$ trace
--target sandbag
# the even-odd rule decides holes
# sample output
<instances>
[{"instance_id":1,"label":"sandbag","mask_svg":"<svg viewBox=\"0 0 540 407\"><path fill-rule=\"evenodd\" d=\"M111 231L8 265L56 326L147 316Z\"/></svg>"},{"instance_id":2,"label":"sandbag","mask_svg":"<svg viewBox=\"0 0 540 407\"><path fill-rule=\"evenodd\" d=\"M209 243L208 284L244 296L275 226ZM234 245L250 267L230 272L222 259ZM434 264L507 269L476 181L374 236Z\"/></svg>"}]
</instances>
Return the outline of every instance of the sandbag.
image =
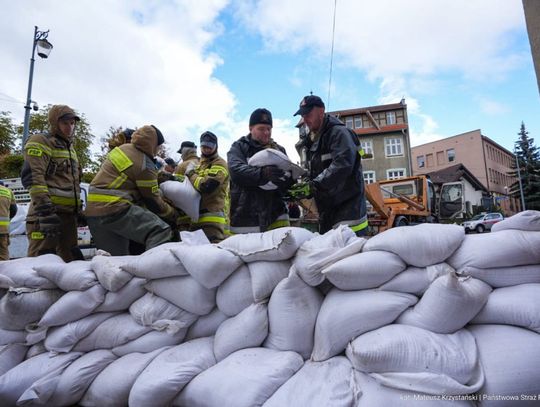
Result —
<instances>
[{"instance_id":1,"label":"sandbag","mask_svg":"<svg viewBox=\"0 0 540 407\"><path fill-rule=\"evenodd\" d=\"M137 258L139 256L121 256L95 255L91 261L91 266L100 283L105 290L116 292L129 282L134 276L128 272L123 270L122 267L132 260Z\"/></svg>"},{"instance_id":2,"label":"sandbag","mask_svg":"<svg viewBox=\"0 0 540 407\"><path fill-rule=\"evenodd\" d=\"M435 279L443 275L452 272L456 271L445 262L421 268L410 266L390 280L379 287L379 290L403 292L421 296Z\"/></svg>"},{"instance_id":3,"label":"sandbag","mask_svg":"<svg viewBox=\"0 0 540 407\"><path fill-rule=\"evenodd\" d=\"M221 312L229 316L235 316L250 305L255 302L253 296L251 276L247 265L242 265L229 276L218 288L216 294L216 303Z\"/></svg>"},{"instance_id":4,"label":"sandbag","mask_svg":"<svg viewBox=\"0 0 540 407\"><path fill-rule=\"evenodd\" d=\"M518 230L535 231L540 231L540 211L531 210L527 210L518 213L497 223L492 226L491 231L496 232L503 230L514 229Z\"/></svg>"},{"instance_id":5,"label":"sandbag","mask_svg":"<svg viewBox=\"0 0 540 407\"><path fill-rule=\"evenodd\" d=\"M256 153L248 159L248 165L259 167L267 166L270 165L278 167L286 173L286 177L291 178L295 180L305 174L306 170L292 162L287 155L276 149L267 148ZM267 190L274 190L278 188L275 184L270 181L266 184L259 187L262 189Z\"/></svg>"},{"instance_id":6,"label":"sandbag","mask_svg":"<svg viewBox=\"0 0 540 407\"><path fill-rule=\"evenodd\" d=\"M171 252L171 248L175 248L183 243L174 243L174 245L170 244L161 245L148 251L133 259L122 267L123 270L127 271L136 276L148 279L155 279L174 276L188 275L187 271L180 260Z\"/></svg>"},{"instance_id":7,"label":"sandbag","mask_svg":"<svg viewBox=\"0 0 540 407\"><path fill-rule=\"evenodd\" d=\"M179 344L184 340L187 330L187 328L183 328L172 334L165 331L151 331L141 336L140 337L125 344L112 348L112 351L115 355L120 357L135 352L151 352L158 349Z\"/></svg>"},{"instance_id":8,"label":"sandbag","mask_svg":"<svg viewBox=\"0 0 540 407\"><path fill-rule=\"evenodd\" d=\"M144 287L147 281L146 279L136 277L133 278L126 284L116 292L108 291L105 295L104 301L93 311L96 312L126 311L133 302L147 293L146 289Z\"/></svg>"},{"instance_id":9,"label":"sandbag","mask_svg":"<svg viewBox=\"0 0 540 407\"><path fill-rule=\"evenodd\" d=\"M138 377L135 381L129 395L129 407L141 407L169 405L178 393L199 373L205 371L216 363L213 351L213 338L209 337L193 340L166 350L154 358Z\"/></svg>"},{"instance_id":10,"label":"sandbag","mask_svg":"<svg viewBox=\"0 0 540 407\"><path fill-rule=\"evenodd\" d=\"M170 200L176 208L180 209L190 217L193 222L197 221L199 217L200 194L192 185L188 178L186 176L183 181L166 181L160 184L160 189L164 197Z\"/></svg>"},{"instance_id":11,"label":"sandbag","mask_svg":"<svg viewBox=\"0 0 540 407\"><path fill-rule=\"evenodd\" d=\"M437 333L452 333L464 327L484 306L492 289L490 286L479 280L468 277L459 277L454 273L448 273L435 280L426 291L416 306L407 310L398 318L397 323L419 327Z\"/></svg>"},{"instance_id":12,"label":"sandbag","mask_svg":"<svg viewBox=\"0 0 540 407\"><path fill-rule=\"evenodd\" d=\"M323 269L322 274L335 286L343 290L358 290L378 287L380 285L388 281L406 268L406 264L401 260L399 256L389 252L379 251L369 251L352 255L333 264Z\"/></svg>"},{"instance_id":13,"label":"sandbag","mask_svg":"<svg viewBox=\"0 0 540 407\"><path fill-rule=\"evenodd\" d=\"M479 313L475 316L471 322L473 324L501 324L518 326L526 328L534 331L540 334L540 284L525 284L514 286L494 289L489 296L487 302Z\"/></svg>"},{"instance_id":14,"label":"sandbag","mask_svg":"<svg viewBox=\"0 0 540 407\"><path fill-rule=\"evenodd\" d=\"M0 346L0 376L1 376L8 371L23 361L27 352L28 347L22 344L18 343L11 343L13 344L4 345Z\"/></svg>"},{"instance_id":15,"label":"sandbag","mask_svg":"<svg viewBox=\"0 0 540 407\"><path fill-rule=\"evenodd\" d=\"M83 291L99 283L98 282L97 278L91 267L91 263L88 261L77 260L69 263L57 263L37 265L33 266L33 269L42 277L46 278L55 284L59 288L65 291Z\"/></svg>"},{"instance_id":16,"label":"sandbag","mask_svg":"<svg viewBox=\"0 0 540 407\"><path fill-rule=\"evenodd\" d=\"M219 246L230 251L240 257L246 263L257 261L274 261L287 260L294 256L299 247L305 242L314 237L314 234L306 229L297 227L283 227L260 233L251 233L234 235L219 243Z\"/></svg>"},{"instance_id":17,"label":"sandbag","mask_svg":"<svg viewBox=\"0 0 540 407\"><path fill-rule=\"evenodd\" d=\"M243 407L260 406L284 383L298 371L303 366L303 360L301 356L293 352L284 352L263 348L250 348L235 352L222 361L199 374L186 386L173 402L173 406L203 407L201 406L216 407L228 406Z\"/></svg>"},{"instance_id":18,"label":"sandbag","mask_svg":"<svg viewBox=\"0 0 540 407\"><path fill-rule=\"evenodd\" d=\"M347 343L363 333L390 324L408 307L415 304L418 298L409 294L393 292L372 290L352 291L344 291L334 288L328 294L324 300L318 315L315 327L314 347L311 359L315 361L322 361L339 354L345 350Z\"/></svg>"},{"instance_id":19,"label":"sandbag","mask_svg":"<svg viewBox=\"0 0 540 407\"><path fill-rule=\"evenodd\" d=\"M18 289L10 289L0 300L0 328L12 330L22 330L29 324L38 322L49 308L53 304L65 293L61 290L49 289L45 290L17 288Z\"/></svg>"},{"instance_id":20,"label":"sandbag","mask_svg":"<svg viewBox=\"0 0 540 407\"><path fill-rule=\"evenodd\" d=\"M44 346L43 342L39 342L29 347L25 357L25 359L29 359L36 356L47 352L47 350Z\"/></svg>"},{"instance_id":21,"label":"sandbag","mask_svg":"<svg viewBox=\"0 0 540 407\"><path fill-rule=\"evenodd\" d=\"M420 267L424 267L445 261L459 247L465 236L465 232L463 227L458 225L438 224L432 224L426 223L413 226L408 226L393 228L387 230L369 239L363 248L363 251L383 250L395 253L409 265Z\"/></svg>"},{"instance_id":22,"label":"sandbag","mask_svg":"<svg viewBox=\"0 0 540 407\"><path fill-rule=\"evenodd\" d=\"M540 264L536 264L532 265L528 265L505 267L485 268L481 268L470 266L466 266L457 271L459 275L470 276L481 280L495 288L511 286L532 283L540 283Z\"/></svg>"},{"instance_id":23,"label":"sandbag","mask_svg":"<svg viewBox=\"0 0 540 407\"><path fill-rule=\"evenodd\" d=\"M46 278L39 275L32 267L39 265L58 265L65 264L61 257L54 254L47 254L35 257L23 257L23 258L0 262L0 275L7 277L7 279L0 278L1 288L18 288L22 287L29 288L50 289L57 288L55 284Z\"/></svg>"},{"instance_id":24,"label":"sandbag","mask_svg":"<svg viewBox=\"0 0 540 407\"><path fill-rule=\"evenodd\" d=\"M253 299L255 302L259 302L268 299L275 288L280 281L287 277L292 264L290 260L285 260L281 261L261 261L251 262L247 264L251 278Z\"/></svg>"},{"instance_id":25,"label":"sandbag","mask_svg":"<svg viewBox=\"0 0 540 407\"><path fill-rule=\"evenodd\" d=\"M313 338L317 317L323 301L323 297L317 289L308 285L295 273L291 273L291 275L279 283L271 296L268 307L269 331L268 337L264 343L264 347L285 351L293 351L301 355L304 359L308 359L313 351Z\"/></svg>"},{"instance_id":26,"label":"sandbag","mask_svg":"<svg viewBox=\"0 0 540 407\"><path fill-rule=\"evenodd\" d=\"M185 341L203 337L213 336L217 330L221 323L229 318L227 315L222 312L216 307L212 312L206 315L199 317L197 321L194 324L190 326L186 335Z\"/></svg>"},{"instance_id":27,"label":"sandbag","mask_svg":"<svg viewBox=\"0 0 540 407\"><path fill-rule=\"evenodd\" d=\"M23 329L17 330L9 330L0 328L0 346L5 345L17 343L25 343L26 341L27 332Z\"/></svg>"}]
</instances>

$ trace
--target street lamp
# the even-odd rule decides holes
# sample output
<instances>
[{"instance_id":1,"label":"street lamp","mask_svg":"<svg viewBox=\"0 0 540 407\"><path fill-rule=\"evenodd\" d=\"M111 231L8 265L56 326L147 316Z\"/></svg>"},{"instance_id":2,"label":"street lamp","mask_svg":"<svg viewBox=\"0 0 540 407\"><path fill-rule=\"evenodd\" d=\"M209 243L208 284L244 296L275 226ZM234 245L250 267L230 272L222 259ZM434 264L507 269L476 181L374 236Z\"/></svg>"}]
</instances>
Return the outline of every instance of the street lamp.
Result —
<instances>
[{"instance_id":1,"label":"street lamp","mask_svg":"<svg viewBox=\"0 0 540 407\"><path fill-rule=\"evenodd\" d=\"M521 201L522 211L526 210L523 190L520 172L520 166L519 159L515 150L515 145L514 147L514 155L516 160L517 172L520 194Z\"/></svg>"},{"instance_id":2,"label":"street lamp","mask_svg":"<svg viewBox=\"0 0 540 407\"><path fill-rule=\"evenodd\" d=\"M35 26L34 36L32 49L27 95L26 103L24 107L25 110L22 145L23 149L28 138L29 132L29 124L31 104L32 102L31 97L33 77L33 74L35 58L34 58L36 49L37 47L38 56L44 59L48 58L53 46L47 39L49 31L38 31L38 27Z\"/></svg>"}]
</instances>

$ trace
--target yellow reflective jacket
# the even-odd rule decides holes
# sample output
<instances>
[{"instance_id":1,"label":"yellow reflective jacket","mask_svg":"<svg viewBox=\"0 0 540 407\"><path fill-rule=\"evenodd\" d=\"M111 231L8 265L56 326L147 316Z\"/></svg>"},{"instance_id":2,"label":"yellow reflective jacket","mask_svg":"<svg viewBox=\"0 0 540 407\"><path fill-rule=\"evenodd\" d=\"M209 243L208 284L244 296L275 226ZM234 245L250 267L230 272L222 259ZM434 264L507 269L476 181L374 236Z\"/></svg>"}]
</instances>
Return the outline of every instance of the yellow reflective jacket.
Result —
<instances>
[{"instance_id":1,"label":"yellow reflective jacket","mask_svg":"<svg viewBox=\"0 0 540 407\"><path fill-rule=\"evenodd\" d=\"M13 192L10 188L0 185L0 234L9 234L10 214L12 205L16 205L16 203Z\"/></svg>"},{"instance_id":2,"label":"yellow reflective jacket","mask_svg":"<svg viewBox=\"0 0 540 407\"><path fill-rule=\"evenodd\" d=\"M189 151L186 155L182 155L182 161L177 167L175 171L175 175L185 175L186 169L189 164L192 163L195 165L198 165L200 160L196 153L195 149L191 149L194 151Z\"/></svg>"}]
</instances>

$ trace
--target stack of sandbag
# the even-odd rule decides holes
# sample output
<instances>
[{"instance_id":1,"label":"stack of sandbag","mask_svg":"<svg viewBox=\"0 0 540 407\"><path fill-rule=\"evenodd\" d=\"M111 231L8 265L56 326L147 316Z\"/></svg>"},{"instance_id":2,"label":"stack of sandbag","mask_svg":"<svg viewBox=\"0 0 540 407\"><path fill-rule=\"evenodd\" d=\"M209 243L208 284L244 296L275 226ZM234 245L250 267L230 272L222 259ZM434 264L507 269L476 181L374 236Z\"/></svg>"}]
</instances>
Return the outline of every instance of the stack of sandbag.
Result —
<instances>
[{"instance_id":1,"label":"stack of sandbag","mask_svg":"<svg viewBox=\"0 0 540 407\"><path fill-rule=\"evenodd\" d=\"M540 394L540 290L540 212L526 211L497 224L490 234L465 235L461 226L426 224L392 229L369 239L358 238L344 225L321 236L293 226L249 235L236 235L216 245L189 233L182 236L182 242L162 245L139 256L114 257L101 253L89 261L66 263L51 255L0 263L0 287L7 290L0 300L0 394L1 405L110 406L286 406L309 405L351 406L402 405L514 405L517 399ZM33 300L19 306L19 297Z\"/></svg>"}]
</instances>

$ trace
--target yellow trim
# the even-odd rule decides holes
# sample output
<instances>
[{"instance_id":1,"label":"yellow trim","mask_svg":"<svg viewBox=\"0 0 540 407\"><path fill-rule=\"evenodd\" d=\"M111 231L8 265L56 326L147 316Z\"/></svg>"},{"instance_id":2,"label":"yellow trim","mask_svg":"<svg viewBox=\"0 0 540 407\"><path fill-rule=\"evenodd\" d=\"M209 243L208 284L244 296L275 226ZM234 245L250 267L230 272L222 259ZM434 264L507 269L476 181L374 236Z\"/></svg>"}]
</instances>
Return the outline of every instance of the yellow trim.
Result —
<instances>
[{"instance_id":1,"label":"yellow trim","mask_svg":"<svg viewBox=\"0 0 540 407\"><path fill-rule=\"evenodd\" d=\"M354 233L361 230L367 227L368 227L368 222L367 220L357 225L351 226L350 227Z\"/></svg>"},{"instance_id":2,"label":"yellow trim","mask_svg":"<svg viewBox=\"0 0 540 407\"><path fill-rule=\"evenodd\" d=\"M52 195L50 197L51 202L58 205L71 206L77 206L79 205L79 201L74 199L73 197L69 198L67 197L63 197Z\"/></svg>"},{"instance_id":3,"label":"yellow trim","mask_svg":"<svg viewBox=\"0 0 540 407\"><path fill-rule=\"evenodd\" d=\"M42 240L46 237L45 236L42 232L32 232L30 236L31 239L34 240Z\"/></svg>"},{"instance_id":4,"label":"yellow trim","mask_svg":"<svg viewBox=\"0 0 540 407\"><path fill-rule=\"evenodd\" d=\"M30 142L30 141L25 144L25 150L28 150L33 149L38 150L48 155L52 155L52 149L46 145L41 143L35 142ZM31 155L35 155L33 154L28 154ZM38 155L41 156L41 154Z\"/></svg>"},{"instance_id":5,"label":"yellow trim","mask_svg":"<svg viewBox=\"0 0 540 407\"><path fill-rule=\"evenodd\" d=\"M112 189L116 189L120 187L128 178L126 174L124 173L122 173L112 181L107 187L107 188Z\"/></svg>"},{"instance_id":6,"label":"yellow trim","mask_svg":"<svg viewBox=\"0 0 540 407\"><path fill-rule=\"evenodd\" d=\"M36 185L30 187L29 190L30 195L33 195L41 193L49 193L49 190L47 186L45 185Z\"/></svg>"},{"instance_id":7,"label":"yellow trim","mask_svg":"<svg viewBox=\"0 0 540 407\"><path fill-rule=\"evenodd\" d=\"M226 224L226 220L224 217L210 216L201 216L196 223L196 224L207 223L211 223Z\"/></svg>"},{"instance_id":8,"label":"yellow trim","mask_svg":"<svg viewBox=\"0 0 540 407\"><path fill-rule=\"evenodd\" d=\"M0 221L0 226L9 226L10 222L11 221Z\"/></svg>"},{"instance_id":9,"label":"yellow trim","mask_svg":"<svg viewBox=\"0 0 540 407\"><path fill-rule=\"evenodd\" d=\"M110 152L109 151L108 157L111 162L118 171L121 172L127 169L133 165L132 161L122 150L116 147Z\"/></svg>"},{"instance_id":10,"label":"yellow trim","mask_svg":"<svg viewBox=\"0 0 540 407\"><path fill-rule=\"evenodd\" d=\"M11 198L13 194L11 190L9 188L0 186L0 196L7 197L5 198L11 199Z\"/></svg>"},{"instance_id":11,"label":"yellow trim","mask_svg":"<svg viewBox=\"0 0 540 407\"><path fill-rule=\"evenodd\" d=\"M122 202L130 204L132 203L130 201L117 196L106 195L98 194L89 194L88 197L88 202L92 202L111 203Z\"/></svg>"},{"instance_id":12,"label":"yellow trim","mask_svg":"<svg viewBox=\"0 0 540 407\"><path fill-rule=\"evenodd\" d=\"M136 184L138 187L142 187L151 188L158 185L158 184L157 180L136 180Z\"/></svg>"},{"instance_id":13,"label":"yellow trim","mask_svg":"<svg viewBox=\"0 0 540 407\"><path fill-rule=\"evenodd\" d=\"M278 220L269 225L268 230L272 230L281 227L285 227L290 226L290 221L288 220Z\"/></svg>"}]
</instances>

